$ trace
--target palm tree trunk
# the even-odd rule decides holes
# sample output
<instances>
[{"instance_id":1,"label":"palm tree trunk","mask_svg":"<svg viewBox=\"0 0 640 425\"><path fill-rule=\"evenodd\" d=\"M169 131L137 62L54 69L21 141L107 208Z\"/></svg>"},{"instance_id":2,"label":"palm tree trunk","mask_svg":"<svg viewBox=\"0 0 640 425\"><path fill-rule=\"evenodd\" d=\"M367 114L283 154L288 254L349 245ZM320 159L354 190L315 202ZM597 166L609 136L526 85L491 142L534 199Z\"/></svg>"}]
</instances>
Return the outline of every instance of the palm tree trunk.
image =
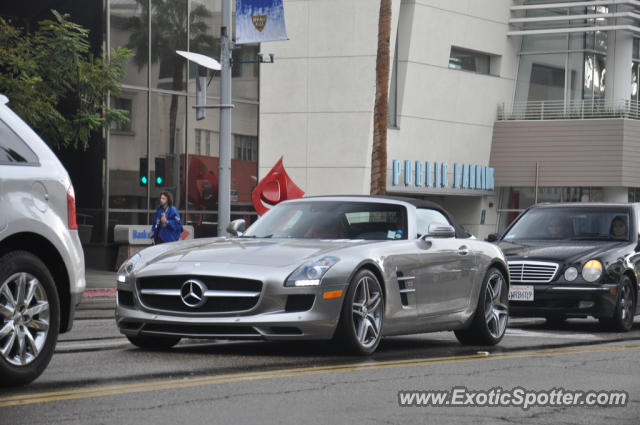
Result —
<instances>
[{"instance_id":1,"label":"palm tree trunk","mask_svg":"<svg viewBox=\"0 0 640 425\"><path fill-rule=\"evenodd\" d=\"M378 40L376 66L376 90L374 110L374 129L371 168L371 183L370 194L375 195L382 195L386 194L387 166L387 127L388 105L388 92L390 65L390 42L392 7L392 0L380 0L380 6L378 32Z\"/></svg>"}]
</instances>

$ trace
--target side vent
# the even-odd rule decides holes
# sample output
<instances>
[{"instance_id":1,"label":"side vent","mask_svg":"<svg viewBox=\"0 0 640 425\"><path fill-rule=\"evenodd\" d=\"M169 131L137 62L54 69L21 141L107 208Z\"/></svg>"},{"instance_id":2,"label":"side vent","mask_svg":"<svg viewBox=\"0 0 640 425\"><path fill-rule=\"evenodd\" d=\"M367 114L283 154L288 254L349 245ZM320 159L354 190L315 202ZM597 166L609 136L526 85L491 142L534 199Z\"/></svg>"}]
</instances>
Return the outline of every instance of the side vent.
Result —
<instances>
[{"instance_id":1,"label":"side vent","mask_svg":"<svg viewBox=\"0 0 640 425\"><path fill-rule=\"evenodd\" d=\"M401 272L397 272L397 279L399 287L400 296L403 307L409 308L408 294L415 292L414 282L415 276L406 276Z\"/></svg>"}]
</instances>

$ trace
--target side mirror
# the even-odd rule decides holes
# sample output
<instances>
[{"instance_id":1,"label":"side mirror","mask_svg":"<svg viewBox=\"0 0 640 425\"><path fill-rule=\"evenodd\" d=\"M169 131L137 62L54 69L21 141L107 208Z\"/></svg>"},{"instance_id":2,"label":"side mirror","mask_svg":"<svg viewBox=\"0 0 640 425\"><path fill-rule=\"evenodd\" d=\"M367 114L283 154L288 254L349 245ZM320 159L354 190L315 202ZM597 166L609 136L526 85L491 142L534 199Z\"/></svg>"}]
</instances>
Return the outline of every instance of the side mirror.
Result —
<instances>
[{"instance_id":1,"label":"side mirror","mask_svg":"<svg viewBox=\"0 0 640 425\"><path fill-rule=\"evenodd\" d=\"M241 236L242 234L245 230L246 223L244 219L238 219L230 222L227 228L227 232L233 236Z\"/></svg>"},{"instance_id":2,"label":"side mirror","mask_svg":"<svg viewBox=\"0 0 640 425\"><path fill-rule=\"evenodd\" d=\"M430 237L443 238L450 238L455 236L455 230L453 226L445 224L431 223L428 228L428 232L426 236Z\"/></svg>"},{"instance_id":3,"label":"side mirror","mask_svg":"<svg viewBox=\"0 0 640 425\"><path fill-rule=\"evenodd\" d=\"M491 243L495 242L500 239L501 235L500 233L492 233L487 236L486 241Z\"/></svg>"}]
</instances>

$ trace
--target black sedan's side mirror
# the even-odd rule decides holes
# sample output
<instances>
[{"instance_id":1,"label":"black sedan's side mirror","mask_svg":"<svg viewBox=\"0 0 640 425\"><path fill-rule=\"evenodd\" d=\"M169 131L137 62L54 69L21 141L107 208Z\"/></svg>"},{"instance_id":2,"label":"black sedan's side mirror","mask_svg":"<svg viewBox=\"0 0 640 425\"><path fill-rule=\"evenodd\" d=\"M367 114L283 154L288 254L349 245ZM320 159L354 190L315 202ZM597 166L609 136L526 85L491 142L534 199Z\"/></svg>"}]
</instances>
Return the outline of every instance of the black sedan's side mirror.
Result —
<instances>
[{"instance_id":1,"label":"black sedan's side mirror","mask_svg":"<svg viewBox=\"0 0 640 425\"><path fill-rule=\"evenodd\" d=\"M238 219L230 222L227 228L227 232L233 236L241 236L244 231L245 231L246 223L244 219Z\"/></svg>"},{"instance_id":2,"label":"black sedan's side mirror","mask_svg":"<svg viewBox=\"0 0 640 425\"><path fill-rule=\"evenodd\" d=\"M493 243L500 239L501 235L500 233L492 233L487 236L486 241Z\"/></svg>"}]
</instances>

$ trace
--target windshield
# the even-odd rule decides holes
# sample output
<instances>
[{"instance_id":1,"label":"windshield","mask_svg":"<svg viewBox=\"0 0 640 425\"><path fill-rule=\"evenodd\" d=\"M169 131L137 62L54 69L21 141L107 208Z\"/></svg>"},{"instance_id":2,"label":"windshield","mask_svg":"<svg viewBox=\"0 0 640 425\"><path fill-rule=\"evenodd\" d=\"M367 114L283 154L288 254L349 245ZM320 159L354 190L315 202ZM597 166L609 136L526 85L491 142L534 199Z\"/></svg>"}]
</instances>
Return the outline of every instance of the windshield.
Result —
<instances>
[{"instance_id":1,"label":"windshield","mask_svg":"<svg viewBox=\"0 0 640 425\"><path fill-rule=\"evenodd\" d=\"M357 239L382 240L407 239L406 209L402 206L393 204L362 202L303 201L277 205L256 222L244 233L242 237L272 238L339 239Z\"/></svg>"},{"instance_id":2,"label":"windshield","mask_svg":"<svg viewBox=\"0 0 640 425\"><path fill-rule=\"evenodd\" d=\"M518 240L629 240L629 211L625 209L549 208L541 208L528 210L504 236L504 240L510 241Z\"/></svg>"}]
</instances>

